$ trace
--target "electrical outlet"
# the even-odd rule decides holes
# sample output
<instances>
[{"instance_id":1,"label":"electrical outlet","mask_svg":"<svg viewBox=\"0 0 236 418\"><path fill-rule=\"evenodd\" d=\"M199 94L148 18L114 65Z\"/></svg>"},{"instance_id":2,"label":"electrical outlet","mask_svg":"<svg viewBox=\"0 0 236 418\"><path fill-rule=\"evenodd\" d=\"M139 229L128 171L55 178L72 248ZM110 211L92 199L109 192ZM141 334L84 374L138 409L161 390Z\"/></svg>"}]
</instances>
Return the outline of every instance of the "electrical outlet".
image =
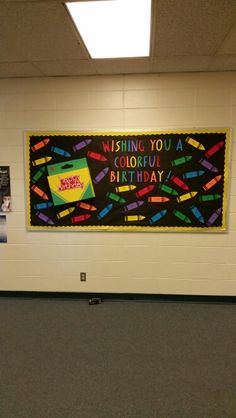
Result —
<instances>
[{"instance_id":1,"label":"electrical outlet","mask_svg":"<svg viewBox=\"0 0 236 418\"><path fill-rule=\"evenodd\" d=\"M80 281L86 281L86 272L80 272Z\"/></svg>"}]
</instances>

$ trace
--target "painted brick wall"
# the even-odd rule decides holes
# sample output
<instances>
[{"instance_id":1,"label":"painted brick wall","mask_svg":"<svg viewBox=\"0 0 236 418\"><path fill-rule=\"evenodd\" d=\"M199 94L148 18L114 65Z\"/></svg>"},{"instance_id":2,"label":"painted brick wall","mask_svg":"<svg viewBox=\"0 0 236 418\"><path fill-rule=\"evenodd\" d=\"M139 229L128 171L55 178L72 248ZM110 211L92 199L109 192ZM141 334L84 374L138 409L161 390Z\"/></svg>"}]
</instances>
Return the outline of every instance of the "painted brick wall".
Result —
<instances>
[{"instance_id":1,"label":"painted brick wall","mask_svg":"<svg viewBox=\"0 0 236 418\"><path fill-rule=\"evenodd\" d=\"M20 79L0 79L0 165L10 165L11 172L12 202L13 211L7 215L7 226L8 244L0 244L0 290L72 291L79 292L100 292L229 295L236 295L236 134L236 72L226 73L167 74L83 77L76 78ZM24 132L28 130L91 130L95 131L136 130L160 130L202 127L209 128L232 127L232 140L230 150L230 162L228 208L228 231L224 233L202 233L126 232L30 232L26 230L24 171ZM79 282L79 271L87 271L87 282Z\"/></svg>"}]
</instances>

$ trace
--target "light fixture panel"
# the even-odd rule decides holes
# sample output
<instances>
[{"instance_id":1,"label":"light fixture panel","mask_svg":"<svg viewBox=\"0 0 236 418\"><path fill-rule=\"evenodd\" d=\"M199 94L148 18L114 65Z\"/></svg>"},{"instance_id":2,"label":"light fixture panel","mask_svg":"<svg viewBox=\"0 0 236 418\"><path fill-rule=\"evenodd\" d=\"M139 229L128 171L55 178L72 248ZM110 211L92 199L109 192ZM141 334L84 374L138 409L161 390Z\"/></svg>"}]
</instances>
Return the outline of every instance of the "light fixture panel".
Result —
<instances>
[{"instance_id":1,"label":"light fixture panel","mask_svg":"<svg viewBox=\"0 0 236 418\"><path fill-rule=\"evenodd\" d=\"M140 57L149 56L150 48L150 34L151 12L151 0L103 0L101 1L82 1L65 3L69 12L78 30L91 57L95 59L104 58L117 58Z\"/></svg>"}]
</instances>

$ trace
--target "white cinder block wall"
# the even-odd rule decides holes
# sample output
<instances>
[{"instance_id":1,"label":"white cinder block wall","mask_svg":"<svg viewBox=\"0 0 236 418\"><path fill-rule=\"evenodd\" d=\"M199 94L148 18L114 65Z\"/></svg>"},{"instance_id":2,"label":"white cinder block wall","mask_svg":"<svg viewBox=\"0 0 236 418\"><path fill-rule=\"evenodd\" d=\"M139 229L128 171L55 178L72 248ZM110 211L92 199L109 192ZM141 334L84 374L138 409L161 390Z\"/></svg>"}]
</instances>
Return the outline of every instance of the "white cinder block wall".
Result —
<instances>
[{"instance_id":1,"label":"white cinder block wall","mask_svg":"<svg viewBox=\"0 0 236 418\"><path fill-rule=\"evenodd\" d=\"M236 295L236 171L235 167L236 153L236 72L206 73L107 76L93 76L73 78L5 79L0 80L0 165L10 165L13 211L7 215L7 226L8 244L0 244L0 290L61 291L87 292L146 293L165 294ZM232 127L232 140L229 158L230 162L228 208L228 229L227 233L133 232L46 232L28 232L26 228L23 137L26 130L76 130L110 131L117 130L160 130L202 127L209 128ZM82 270L87 272L87 282L80 282L79 274Z\"/></svg>"}]
</instances>

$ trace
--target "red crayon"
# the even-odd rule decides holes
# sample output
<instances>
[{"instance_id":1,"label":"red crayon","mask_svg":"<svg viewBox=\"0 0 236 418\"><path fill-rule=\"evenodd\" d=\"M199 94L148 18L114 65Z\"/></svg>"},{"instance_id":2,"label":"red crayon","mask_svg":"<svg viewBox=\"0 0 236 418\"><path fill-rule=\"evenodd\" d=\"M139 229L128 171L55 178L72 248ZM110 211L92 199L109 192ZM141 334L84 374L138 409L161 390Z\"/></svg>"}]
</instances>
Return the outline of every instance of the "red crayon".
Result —
<instances>
[{"instance_id":1,"label":"red crayon","mask_svg":"<svg viewBox=\"0 0 236 418\"><path fill-rule=\"evenodd\" d=\"M154 189L155 186L154 185L150 185L148 186L147 186L143 188L136 192L136 196L139 197L140 197L150 192Z\"/></svg>"},{"instance_id":2,"label":"red crayon","mask_svg":"<svg viewBox=\"0 0 236 418\"><path fill-rule=\"evenodd\" d=\"M31 147L32 151L36 151L40 149L41 148L42 148L49 143L50 139L46 138L48 139L43 139L43 140L37 143L33 146Z\"/></svg>"},{"instance_id":3,"label":"red crayon","mask_svg":"<svg viewBox=\"0 0 236 418\"><path fill-rule=\"evenodd\" d=\"M71 218L71 222L74 223L81 222L86 220L90 218L91 216L91 214L86 214L77 216Z\"/></svg>"},{"instance_id":4,"label":"red crayon","mask_svg":"<svg viewBox=\"0 0 236 418\"><path fill-rule=\"evenodd\" d=\"M79 202L77 205L77 206L82 208L86 210L95 211L98 209L94 206L84 202Z\"/></svg>"},{"instance_id":5,"label":"red crayon","mask_svg":"<svg viewBox=\"0 0 236 418\"><path fill-rule=\"evenodd\" d=\"M47 194L41 189L38 186L34 185L31 188L32 192L33 191L41 197L41 198L45 200L49 200L49 198Z\"/></svg>"},{"instance_id":6,"label":"red crayon","mask_svg":"<svg viewBox=\"0 0 236 418\"><path fill-rule=\"evenodd\" d=\"M220 141L207 151L205 154L206 157L210 157L211 156L215 153L224 145L224 141Z\"/></svg>"},{"instance_id":7,"label":"red crayon","mask_svg":"<svg viewBox=\"0 0 236 418\"><path fill-rule=\"evenodd\" d=\"M94 151L88 151L87 156L100 161L107 161L107 158L104 156L98 153L92 152Z\"/></svg>"},{"instance_id":8,"label":"red crayon","mask_svg":"<svg viewBox=\"0 0 236 418\"><path fill-rule=\"evenodd\" d=\"M184 190L189 190L189 189L188 185L181 180L181 179L174 175L172 175L171 179L173 183L174 183L180 187Z\"/></svg>"}]
</instances>

